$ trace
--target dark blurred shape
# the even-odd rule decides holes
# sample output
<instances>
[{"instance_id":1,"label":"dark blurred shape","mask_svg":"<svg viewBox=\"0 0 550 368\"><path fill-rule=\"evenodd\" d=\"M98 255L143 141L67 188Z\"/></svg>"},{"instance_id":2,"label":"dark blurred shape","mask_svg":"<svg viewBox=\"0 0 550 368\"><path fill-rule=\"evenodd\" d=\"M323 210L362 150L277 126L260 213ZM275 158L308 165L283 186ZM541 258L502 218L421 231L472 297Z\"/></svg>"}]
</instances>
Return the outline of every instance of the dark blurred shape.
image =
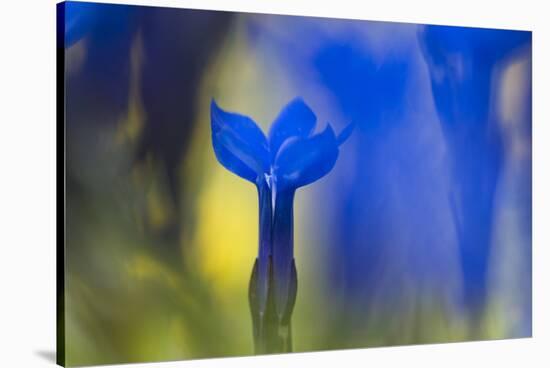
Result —
<instances>
[{"instance_id":1,"label":"dark blurred shape","mask_svg":"<svg viewBox=\"0 0 550 368\"><path fill-rule=\"evenodd\" d=\"M166 172L171 196L178 212L180 208L180 198L181 182L178 178L179 165L192 136L193 126L196 110L198 89L209 59L216 50L229 24L232 14L223 12L209 12L197 10L158 8L149 8L142 18L141 26L144 49L144 63L142 73L142 86L141 90L146 118L146 122L136 154L136 160L141 161L149 154L162 163ZM177 238L179 232L179 221L175 221L167 236Z\"/></svg>"},{"instance_id":2,"label":"dark blurred shape","mask_svg":"<svg viewBox=\"0 0 550 368\"><path fill-rule=\"evenodd\" d=\"M145 113L145 124L136 148L134 165L142 162L147 157L152 158L165 173L171 202L176 209L174 218L158 234L164 245L159 250L167 261L179 263L180 207L180 191L184 189L177 173L192 134L199 85L210 58L216 50L232 17L231 13L194 10L68 2L66 47L85 40L85 60L81 69L67 79L68 161L72 160L70 145L79 143L76 138L71 137L73 126L84 125L111 125L120 123L120 115L127 113L131 70L131 49L138 36L142 37L143 64L140 72L141 100ZM67 180L71 185L68 190L76 195L77 181L72 178L69 170Z\"/></svg>"},{"instance_id":3,"label":"dark blurred shape","mask_svg":"<svg viewBox=\"0 0 550 368\"><path fill-rule=\"evenodd\" d=\"M129 51L137 29L137 19L141 8L130 6L73 2L68 2L66 6L67 10L65 41L65 48L72 46L78 41L86 41L86 53L83 65L79 72L67 77L67 123L69 127L75 124L81 124L93 121L93 124L108 124L114 122L119 115L126 111L129 91L130 65Z\"/></svg>"}]
</instances>

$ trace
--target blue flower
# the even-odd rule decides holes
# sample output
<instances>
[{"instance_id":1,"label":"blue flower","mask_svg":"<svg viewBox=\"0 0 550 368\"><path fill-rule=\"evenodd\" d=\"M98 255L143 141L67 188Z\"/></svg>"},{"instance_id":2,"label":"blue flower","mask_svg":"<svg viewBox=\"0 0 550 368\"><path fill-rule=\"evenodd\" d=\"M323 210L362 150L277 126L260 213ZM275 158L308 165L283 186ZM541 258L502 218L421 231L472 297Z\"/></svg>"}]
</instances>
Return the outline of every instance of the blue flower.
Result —
<instances>
[{"instance_id":1,"label":"blue flower","mask_svg":"<svg viewBox=\"0 0 550 368\"><path fill-rule=\"evenodd\" d=\"M339 146L348 139L355 125L349 124L337 137L329 123L321 132L315 133L317 117L301 98L296 98L287 105L272 124L267 138L252 118L240 114L224 111L212 99L211 108L212 144L217 159L226 169L256 185L259 198L259 250L252 274L249 297L253 320L256 353L267 353L291 351L290 334L290 319L296 297L297 279L293 253L293 202L296 189L314 182L328 174L335 164L339 153Z\"/></svg>"},{"instance_id":2,"label":"blue flower","mask_svg":"<svg viewBox=\"0 0 550 368\"><path fill-rule=\"evenodd\" d=\"M349 136L353 129L352 123L337 137L329 124L322 132L313 134L317 119L314 113L300 98L296 98L285 107L273 123L267 137L253 120L246 116L222 110L213 99L211 105L212 141L217 160L228 170L245 179L258 185L265 180L270 187L276 185L280 190L293 189L310 184L326 175L333 167L338 156L338 148Z\"/></svg>"}]
</instances>

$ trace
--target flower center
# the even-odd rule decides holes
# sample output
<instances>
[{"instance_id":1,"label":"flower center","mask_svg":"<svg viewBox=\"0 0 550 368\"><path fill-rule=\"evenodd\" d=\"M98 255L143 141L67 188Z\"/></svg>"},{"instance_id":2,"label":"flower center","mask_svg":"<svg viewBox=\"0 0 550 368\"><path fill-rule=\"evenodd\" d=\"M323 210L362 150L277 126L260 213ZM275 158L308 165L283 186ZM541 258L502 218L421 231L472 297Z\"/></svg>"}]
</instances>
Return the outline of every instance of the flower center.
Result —
<instances>
[{"instance_id":1,"label":"flower center","mask_svg":"<svg viewBox=\"0 0 550 368\"><path fill-rule=\"evenodd\" d=\"M265 173L264 174L265 179L268 186L271 191L272 210L272 214L274 214L275 210L276 198L276 184L277 180L275 175L273 171L273 167L270 168L270 172L269 174Z\"/></svg>"}]
</instances>

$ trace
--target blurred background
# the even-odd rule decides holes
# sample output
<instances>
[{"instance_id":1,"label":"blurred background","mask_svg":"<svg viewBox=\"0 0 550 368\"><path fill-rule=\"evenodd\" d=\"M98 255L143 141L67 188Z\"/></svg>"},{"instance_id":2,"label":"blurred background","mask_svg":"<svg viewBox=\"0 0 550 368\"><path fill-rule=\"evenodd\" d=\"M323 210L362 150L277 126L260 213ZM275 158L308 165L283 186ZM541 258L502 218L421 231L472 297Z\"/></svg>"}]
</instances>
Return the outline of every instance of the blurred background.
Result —
<instances>
[{"instance_id":1,"label":"blurred background","mask_svg":"<svg viewBox=\"0 0 550 368\"><path fill-rule=\"evenodd\" d=\"M341 148L337 164L327 177L298 191L295 202L295 236L298 294L293 320L294 351L303 351L521 337L531 336L531 32L452 27L68 2L58 18L64 28L66 128L66 349L68 365L167 360L253 354L253 342L248 300L248 284L258 245L258 205L255 187L224 169L216 160L210 142L209 104L212 97L225 109L251 116L266 132L283 105L301 95L323 124L330 122L338 132L351 121L357 125L352 137Z\"/></svg>"}]
</instances>

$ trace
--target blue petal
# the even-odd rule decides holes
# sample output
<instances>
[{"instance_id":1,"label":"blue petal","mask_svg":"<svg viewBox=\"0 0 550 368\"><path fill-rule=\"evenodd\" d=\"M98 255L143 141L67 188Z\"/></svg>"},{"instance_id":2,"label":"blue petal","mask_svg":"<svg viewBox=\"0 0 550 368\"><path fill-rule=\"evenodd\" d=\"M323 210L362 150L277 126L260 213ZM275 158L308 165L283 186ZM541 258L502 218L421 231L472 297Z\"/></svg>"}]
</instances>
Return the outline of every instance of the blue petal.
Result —
<instances>
[{"instance_id":1,"label":"blue petal","mask_svg":"<svg viewBox=\"0 0 550 368\"><path fill-rule=\"evenodd\" d=\"M271 159L274 160L282 144L288 139L294 137L306 137L310 135L314 128L316 123L316 117L312 110L309 108L301 98L295 98L284 108L274 122L272 123L269 134L269 138L271 155Z\"/></svg>"},{"instance_id":2,"label":"blue petal","mask_svg":"<svg viewBox=\"0 0 550 368\"><path fill-rule=\"evenodd\" d=\"M353 123L348 124L340 133L337 138L338 145L342 145L351 135L355 127L355 123L351 122Z\"/></svg>"},{"instance_id":3,"label":"blue petal","mask_svg":"<svg viewBox=\"0 0 550 368\"><path fill-rule=\"evenodd\" d=\"M274 170L277 180L278 188L284 189L289 188L297 188L311 183L319 179L328 173L333 167L338 156L338 143L332 127L329 124L324 131L308 138L292 138L286 141L280 149L275 161Z\"/></svg>"},{"instance_id":4,"label":"blue petal","mask_svg":"<svg viewBox=\"0 0 550 368\"><path fill-rule=\"evenodd\" d=\"M212 144L218 161L228 170L243 178L252 182L256 182L258 177L269 171L269 153L267 139L261 130L251 118L239 114L227 112L218 107L213 99L211 105Z\"/></svg>"}]
</instances>

